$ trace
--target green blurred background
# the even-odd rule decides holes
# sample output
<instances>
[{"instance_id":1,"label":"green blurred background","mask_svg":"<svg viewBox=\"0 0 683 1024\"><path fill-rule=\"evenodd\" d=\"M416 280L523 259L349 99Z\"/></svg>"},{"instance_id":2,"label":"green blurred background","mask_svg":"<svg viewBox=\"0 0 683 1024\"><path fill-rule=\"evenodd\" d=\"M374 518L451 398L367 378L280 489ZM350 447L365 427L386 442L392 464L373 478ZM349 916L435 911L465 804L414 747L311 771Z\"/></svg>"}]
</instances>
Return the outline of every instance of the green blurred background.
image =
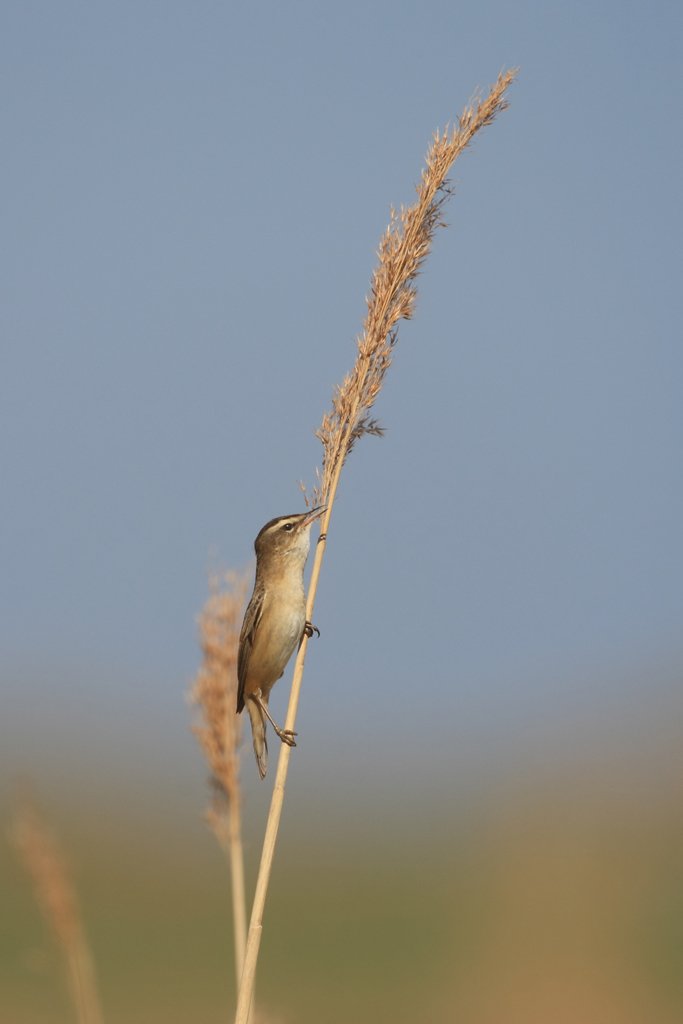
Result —
<instances>
[{"instance_id":1,"label":"green blurred background","mask_svg":"<svg viewBox=\"0 0 683 1024\"><path fill-rule=\"evenodd\" d=\"M340 778L319 789L295 758L266 915L257 993L264 1020L288 1022L409 1021L528 1022L567 1021L654 1024L680 1020L683 1002L683 837L680 826L681 784L678 721L682 707L676 687L654 689L657 714L622 716L607 729L579 729L544 737L553 749L519 750L503 761L489 780L422 778L418 787L381 790L369 776L364 787L350 794ZM72 865L97 966L106 1019L111 1024L229 1020L234 998L229 887L223 855L200 815L204 791L198 754L190 785L162 793L143 772L134 790L96 774L87 788L75 778L67 790L44 779L42 809L57 828ZM20 1024L73 1021L59 954L36 908L29 883L5 846L2 851L3 921L0 955L0 1020ZM257 786L249 747L242 767L246 777L246 855L252 884L270 785Z\"/></svg>"}]
</instances>

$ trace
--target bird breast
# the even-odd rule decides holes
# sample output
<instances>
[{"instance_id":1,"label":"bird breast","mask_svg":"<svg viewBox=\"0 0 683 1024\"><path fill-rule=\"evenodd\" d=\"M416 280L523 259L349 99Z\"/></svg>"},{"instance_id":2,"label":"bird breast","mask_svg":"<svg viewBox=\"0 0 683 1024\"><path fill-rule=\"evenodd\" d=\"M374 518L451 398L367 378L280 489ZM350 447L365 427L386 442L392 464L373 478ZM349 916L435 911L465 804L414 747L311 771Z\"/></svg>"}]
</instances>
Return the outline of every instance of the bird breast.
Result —
<instances>
[{"instance_id":1,"label":"bird breast","mask_svg":"<svg viewBox=\"0 0 683 1024\"><path fill-rule=\"evenodd\" d=\"M258 629L262 643L258 644L259 650L254 650L251 659L259 664L253 666L261 678L261 687L265 691L281 676L295 648L300 641L305 623L305 601L302 587L301 592L294 594L290 591L280 592L276 590L266 594L263 613Z\"/></svg>"}]
</instances>

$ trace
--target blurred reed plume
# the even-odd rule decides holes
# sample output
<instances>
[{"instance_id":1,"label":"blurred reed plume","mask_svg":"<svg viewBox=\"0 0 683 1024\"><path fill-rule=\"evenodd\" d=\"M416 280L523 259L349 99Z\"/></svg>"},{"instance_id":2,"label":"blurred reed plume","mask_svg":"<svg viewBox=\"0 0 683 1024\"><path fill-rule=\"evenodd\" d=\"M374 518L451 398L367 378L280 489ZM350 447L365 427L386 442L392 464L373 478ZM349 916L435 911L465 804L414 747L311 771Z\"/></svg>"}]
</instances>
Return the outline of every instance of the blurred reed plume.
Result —
<instances>
[{"instance_id":1,"label":"blurred reed plume","mask_svg":"<svg viewBox=\"0 0 683 1024\"><path fill-rule=\"evenodd\" d=\"M453 128L435 132L417 188L417 200L412 206L390 213L390 221L378 248L378 263L373 273L363 329L357 341L358 354L353 369L335 390L331 410L325 414L316 434L323 444L323 462L314 496L315 504L327 503L333 497L343 463L357 440L365 434L381 435L383 429L370 414L392 360L399 322L412 318L416 299L416 279L427 256L437 227L444 226L442 210L452 191L446 178L455 160L470 143L477 132L492 123L496 115L507 108L506 92L518 72L513 69L500 75L485 100L469 104Z\"/></svg>"},{"instance_id":2,"label":"blurred reed plume","mask_svg":"<svg viewBox=\"0 0 683 1024\"><path fill-rule=\"evenodd\" d=\"M94 967L79 908L76 893L57 839L28 798L22 798L10 831L10 837L21 861L32 880L36 899L46 921L53 932L64 957L69 987L76 1011L79 1024L104 1024L96 983Z\"/></svg>"},{"instance_id":3,"label":"blurred reed plume","mask_svg":"<svg viewBox=\"0 0 683 1024\"><path fill-rule=\"evenodd\" d=\"M230 572L221 577L212 574L209 581L210 595L198 619L202 662L190 692L190 700L200 709L201 721L193 729L208 763L210 771L211 801L206 813L207 820L229 861L231 876L236 980L239 984L246 941L246 912L241 821L241 800L239 776L241 721L236 712L238 646L248 582L247 575Z\"/></svg>"},{"instance_id":4,"label":"blurred reed plume","mask_svg":"<svg viewBox=\"0 0 683 1024\"><path fill-rule=\"evenodd\" d=\"M456 158L464 151L479 130L491 124L498 113L507 108L506 92L517 74L515 69L500 74L486 98L467 105L453 129L435 133L417 189L417 202L397 213L392 210L389 224L378 248L378 264L373 274L363 330L357 341L357 354L354 367L334 393L331 411L325 414L317 434L323 445L323 465L313 492L314 504L327 504L315 553L306 605L306 619L311 622L332 511L342 467L355 442L365 434L382 434L382 429L371 413L392 360L399 322L412 316L416 295L416 278L429 252L436 228L443 224L442 209L450 194L447 177ZM254 898L235 1024L247 1024L252 999L262 931L263 914L283 803L291 748L284 743L281 747ZM304 635L297 655L284 730L294 731L308 638Z\"/></svg>"}]
</instances>

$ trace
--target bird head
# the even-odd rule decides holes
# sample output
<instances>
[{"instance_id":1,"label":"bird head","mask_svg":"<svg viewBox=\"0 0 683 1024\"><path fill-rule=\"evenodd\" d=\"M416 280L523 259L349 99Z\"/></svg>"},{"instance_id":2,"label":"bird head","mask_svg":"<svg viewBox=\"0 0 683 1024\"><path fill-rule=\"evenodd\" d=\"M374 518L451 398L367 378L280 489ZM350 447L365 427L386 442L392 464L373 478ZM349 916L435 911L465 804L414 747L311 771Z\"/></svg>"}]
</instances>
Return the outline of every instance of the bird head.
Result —
<instances>
[{"instance_id":1,"label":"bird head","mask_svg":"<svg viewBox=\"0 0 683 1024\"><path fill-rule=\"evenodd\" d=\"M258 563L262 564L264 560L279 560L292 558L305 562L310 546L310 529L313 522L325 513L327 506L323 505L303 513L283 516L272 519L263 526L256 538L254 545Z\"/></svg>"}]
</instances>

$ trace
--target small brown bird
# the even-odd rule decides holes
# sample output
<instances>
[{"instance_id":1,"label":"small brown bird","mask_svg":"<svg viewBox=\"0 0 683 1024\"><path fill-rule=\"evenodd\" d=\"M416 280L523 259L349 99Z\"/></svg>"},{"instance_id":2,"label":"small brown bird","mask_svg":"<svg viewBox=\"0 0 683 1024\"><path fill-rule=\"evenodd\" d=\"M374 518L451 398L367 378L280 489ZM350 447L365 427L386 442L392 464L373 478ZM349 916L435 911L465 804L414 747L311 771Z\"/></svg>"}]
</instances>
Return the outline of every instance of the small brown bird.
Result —
<instances>
[{"instance_id":1,"label":"small brown bird","mask_svg":"<svg viewBox=\"0 0 683 1024\"><path fill-rule=\"evenodd\" d=\"M278 728L268 709L269 694L275 682L281 677L292 653L305 635L312 636L315 627L306 621L303 575L310 546L310 530L312 523L326 511L326 506L320 506L308 512L275 518L261 529L255 540L256 566L254 590L245 614L239 642L237 714L246 706L251 720L254 750L261 779L265 777L267 767L266 718L270 721L278 737L289 746L295 746L294 732Z\"/></svg>"}]
</instances>

